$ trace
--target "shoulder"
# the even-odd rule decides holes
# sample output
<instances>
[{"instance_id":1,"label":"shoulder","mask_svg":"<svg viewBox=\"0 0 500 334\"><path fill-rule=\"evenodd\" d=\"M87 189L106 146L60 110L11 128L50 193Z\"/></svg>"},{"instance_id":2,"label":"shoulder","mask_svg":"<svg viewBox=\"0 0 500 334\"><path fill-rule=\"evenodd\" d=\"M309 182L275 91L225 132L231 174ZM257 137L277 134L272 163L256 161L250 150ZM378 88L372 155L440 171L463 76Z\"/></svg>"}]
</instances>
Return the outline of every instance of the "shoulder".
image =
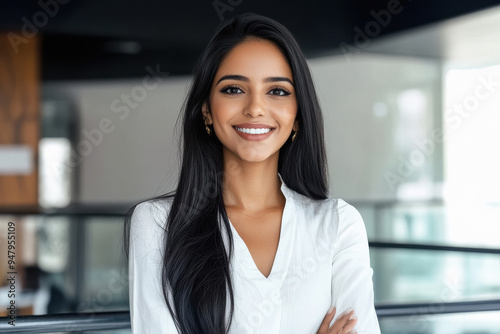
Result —
<instances>
[{"instance_id":1,"label":"shoulder","mask_svg":"<svg viewBox=\"0 0 500 334\"><path fill-rule=\"evenodd\" d=\"M154 222L164 227L166 219L168 215L172 202L172 197L167 199L162 199L148 200L140 203L136 205L131 218L132 223L139 224L150 224Z\"/></svg>"},{"instance_id":2,"label":"shoulder","mask_svg":"<svg viewBox=\"0 0 500 334\"><path fill-rule=\"evenodd\" d=\"M172 198L166 199L157 199L144 201L136 205L130 219L130 240L132 244L138 237L142 242L146 242L156 240L162 235L166 225L166 223L172 202Z\"/></svg>"},{"instance_id":3,"label":"shoulder","mask_svg":"<svg viewBox=\"0 0 500 334\"><path fill-rule=\"evenodd\" d=\"M296 193L294 197L298 212L296 213L301 216L307 228L311 228L316 225L318 229L331 237L330 241L334 244L346 239L357 240L366 238L366 231L362 216L356 208L342 199L338 198L329 198L321 200L315 200L303 195Z\"/></svg>"},{"instance_id":4,"label":"shoulder","mask_svg":"<svg viewBox=\"0 0 500 334\"><path fill-rule=\"evenodd\" d=\"M330 222L336 225L363 224L362 218L358 210L353 206L342 199L338 198L330 198L319 200L313 199L292 190L293 199L298 210L303 211L310 217L315 217L319 216L323 218L330 218Z\"/></svg>"},{"instance_id":5,"label":"shoulder","mask_svg":"<svg viewBox=\"0 0 500 334\"><path fill-rule=\"evenodd\" d=\"M337 199L337 208L339 219L339 223L343 223L344 225L353 224L360 224L364 225L361 214L359 212L356 208L342 199Z\"/></svg>"},{"instance_id":6,"label":"shoulder","mask_svg":"<svg viewBox=\"0 0 500 334\"><path fill-rule=\"evenodd\" d=\"M322 216L336 210L337 200L332 198L322 199L313 199L302 194L292 190L290 193L296 208L296 210L304 212L307 216L311 217Z\"/></svg>"},{"instance_id":7,"label":"shoulder","mask_svg":"<svg viewBox=\"0 0 500 334\"><path fill-rule=\"evenodd\" d=\"M347 203L340 199L331 198L329 197L325 199L313 199L294 191L292 193L293 201L295 205L297 213L298 214L308 218L308 225L312 220L331 225L337 225L339 218L339 208L341 208L343 214ZM350 207L346 209L350 212Z\"/></svg>"}]
</instances>

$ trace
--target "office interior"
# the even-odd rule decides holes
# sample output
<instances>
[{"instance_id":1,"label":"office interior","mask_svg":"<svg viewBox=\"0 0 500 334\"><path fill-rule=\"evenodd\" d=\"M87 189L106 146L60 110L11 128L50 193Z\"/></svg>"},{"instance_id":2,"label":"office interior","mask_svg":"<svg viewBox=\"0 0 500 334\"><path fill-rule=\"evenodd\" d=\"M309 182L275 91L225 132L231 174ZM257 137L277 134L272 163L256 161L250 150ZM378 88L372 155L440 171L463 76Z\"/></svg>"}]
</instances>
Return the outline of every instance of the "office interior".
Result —
<instances>
[{"instance_id":1,"label":"office interior","mask_svg":"<svg viewBox=\"0 0 500 334\"><path fill-rule=\"evenodd\" d=\"M0 122L0 331L8 330L10 278L15 275L16 313L22 332L130 333L127 266L122 247L123 215L133 203L174 190L179 170L179 115L192 78L190 73L195 60L221 20L247 11L270 16L287 26L298 40L308 60L323 113L331 198L342 198L361 212L368 234L376 307L382 333L500 333L500 4L493 1L466 2L436 1L387 1L336 3L290 1L273 7L263 1L125 2L94 2L43 1L0 4ZM16 236L15 258L8 251L12 234Z\"/></svg>"}]
</instances>

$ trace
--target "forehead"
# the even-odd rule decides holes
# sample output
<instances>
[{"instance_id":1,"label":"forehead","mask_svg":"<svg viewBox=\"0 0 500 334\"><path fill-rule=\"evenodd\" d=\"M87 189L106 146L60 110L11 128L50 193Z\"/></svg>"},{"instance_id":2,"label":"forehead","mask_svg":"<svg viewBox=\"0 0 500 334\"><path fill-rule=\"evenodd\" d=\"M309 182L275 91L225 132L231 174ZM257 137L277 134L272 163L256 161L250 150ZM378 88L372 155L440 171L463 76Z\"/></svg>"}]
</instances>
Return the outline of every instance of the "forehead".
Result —
<instances>
[{"instance_id":1,"label":"forehead","mask_svg":"<svg viewBox=\"0 0 500 334\"><path fill-rule=\"evenodd\" d=\"M239 44L230 51L221 63L216 75L216 79L222 75L233 74L237 74L246 76L251 79L263 78L273 76L285 76L292 79L292 72L285 57L277 46L273 43L269 41L260 39L250 39Z\"/></svg>"}]
</instances>

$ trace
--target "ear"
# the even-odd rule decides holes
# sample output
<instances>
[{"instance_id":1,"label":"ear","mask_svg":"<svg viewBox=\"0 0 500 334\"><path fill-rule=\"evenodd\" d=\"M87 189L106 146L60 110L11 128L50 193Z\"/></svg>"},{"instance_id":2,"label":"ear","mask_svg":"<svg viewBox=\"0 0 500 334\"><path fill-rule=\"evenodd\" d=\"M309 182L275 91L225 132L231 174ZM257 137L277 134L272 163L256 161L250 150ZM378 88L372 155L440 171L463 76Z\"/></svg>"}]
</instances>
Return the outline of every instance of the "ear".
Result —
<instances>
[{"instance_id":1,"label":"ear","mask_svg":"<svg viewBox=\"0 0 500 334\"><path fill-rule=\"evenodd\" d=\"M294 131L298 131L299 129L299 124L298 120L295 120L293 127L293 129Z\"/></svg>"},{"instance_id":2,"label":"ear","mask_svg":"<svg viewBox=\"0 0 500 334\"><path fill-rule=\"evenodd\" d=\"M205 123L209 125L213 123L213 122L210 111L209 110L207 102L204 102L202 106L202 110L203 118L205 119Z\"/></svg>"}]
</instances>

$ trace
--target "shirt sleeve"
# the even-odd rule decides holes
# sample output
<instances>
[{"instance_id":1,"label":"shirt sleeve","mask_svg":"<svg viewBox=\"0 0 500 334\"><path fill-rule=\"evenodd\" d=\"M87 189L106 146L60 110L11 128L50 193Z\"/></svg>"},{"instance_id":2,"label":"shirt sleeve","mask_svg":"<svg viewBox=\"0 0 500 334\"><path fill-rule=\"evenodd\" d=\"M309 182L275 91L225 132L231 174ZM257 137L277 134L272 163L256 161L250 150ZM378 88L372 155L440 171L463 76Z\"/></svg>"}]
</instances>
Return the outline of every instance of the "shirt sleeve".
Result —
<instances>
[{"instance_id":1,"label":"shirt sleeve","mask_svg":"<svg viewBox=\"0 0 500 334\"><path fill-rule=\"evenodd\" d=\"M178 332L164 299L162 290L161 277L164 224L166 219L166 212L159 202L155 203L143 202L136 207L131 218L129 258L129 297L132 334L156 334L160 333L177 334Z\"/></svg>"},{"instance_id":2,"label":"shirt sleeve","mask_svg":"<svg viewBox=\"0 0 500 334\"><path fill-rule=\"evenodd\" d=\"M338 200L337 206L338 210L338 221L336 237L333 248L332 269L332 305L336 307L336 314L331 323L332 325L336 320L344 311L350 307L354 310L354 315L358 318L357 323L354 329L359 333L369 333L380 334L380 329L374 306L374 299L372 278L373 272L370 263L368 243L366 229L362 218L359 212L352 206L342 200Z\"/></svg>"}]
</instances>

